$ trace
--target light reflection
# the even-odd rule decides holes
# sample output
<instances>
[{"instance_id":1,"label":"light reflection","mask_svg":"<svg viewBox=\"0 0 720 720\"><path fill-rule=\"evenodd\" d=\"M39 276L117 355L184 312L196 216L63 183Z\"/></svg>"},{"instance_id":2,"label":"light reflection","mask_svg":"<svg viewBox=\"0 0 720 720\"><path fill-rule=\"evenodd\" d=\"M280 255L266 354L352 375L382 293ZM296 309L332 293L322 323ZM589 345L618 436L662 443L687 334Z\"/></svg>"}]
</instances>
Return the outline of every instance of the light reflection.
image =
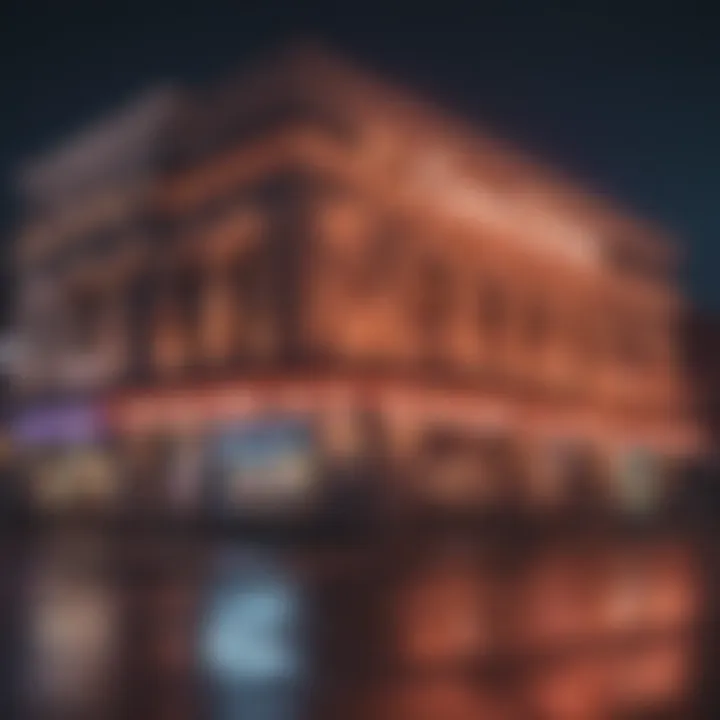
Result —
<instances>
[{"instance_id":1,"label":"light reflection","mask_svg":"<svg viewBox=\"0 0 720 720\"><path fill-rule=\"evenodd\" d=\"M200 655L201 666L208 679L212 695L210 704L219 717L247 717L259 720L282 720L299 717L302 687L308 672L307 649L303 641L304 599L297 581L270 558L262 554L243 553L221 556L218 577L209 589L209 599L201 622Z\"/></svg>"},{"instance_id":2,"label":"light reflection","mask_svg":"<svg viewBox=\"0 0 720 720\"><path fill-rule=\"evenodd\" d=\"M83 553L57 556L56 562L37 566L29 596L27 638L26 697L29 706L42 711L44 716L54 717L53 713L72 713L95 712L107 702L112 691L119 647L119 609L112 585L83 564L93 561L91 546L90 558Z\"/></svg>"}]
</instances>

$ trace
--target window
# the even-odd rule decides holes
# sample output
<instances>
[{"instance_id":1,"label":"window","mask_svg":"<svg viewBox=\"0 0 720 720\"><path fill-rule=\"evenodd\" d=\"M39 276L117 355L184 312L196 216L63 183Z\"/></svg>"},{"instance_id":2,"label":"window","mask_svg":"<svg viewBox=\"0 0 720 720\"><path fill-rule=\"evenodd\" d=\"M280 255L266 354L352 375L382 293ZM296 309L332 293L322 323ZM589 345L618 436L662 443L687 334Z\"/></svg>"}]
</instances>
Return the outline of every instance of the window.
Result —
<instances>
[{"instance_id":1,"label":"window","mask_svg":"<svg viewBox=\"0 0 720 720\"><path fill-rule=\"evenodd\" d=\"M650 323L643 322L642 317L625 311L625 314L618 313L616 328L616 351L618 359L624 364L630 367L646 367L654 355L652 334L654 329Z\"/></svg>"},{"instance_id":2,"label":"window","mask_svg":"<svg viewBox=\"0 0 720 720\"><path fill-rule=\"evenodd\" d=\"M671 268L662 253L649 252L645 249L633 246L628 243L620 243L611 252L611 263L622 273L628 276L653 281L665 282L670 278Z\"/></svg>"},{"instance_id":3,"label":"window","mask_svg":"<svg viewBox=\"0 0 720 720\"><path fill-rule=\"evenodd\" d=\"M244 254L234 262L230 270L236 318L235 322L234 341L236 355L241 357L256 351L261 351L265 341L269 339L273 332L272 301L267 252L262 250L256 250L248 254Z\"/></svg>"},{"instance_id":4,"label":"window","mask_svg":"<svg viewBox=\"0 0 720 720\"><path fill-rule=\"evenodd\" d=\"M550 326L549 314L547 306L541 301L534 299L529 303L525 320L525 332L528 345L532 347L536 347L542 344L545 340L549 332Z\"/></svg>"},{"instance_id":5,"label":"window","mask_svg":"<svg viewBox=\"0 0 720 720\"><path fill-rule=\"evenodd\" d=\"M265 304L264 284L262 280L262 259L259 253L254 253L244 256L237 260L232 268L236 300L241 308L251 314L262 310Z\"/></svg>"},{"instance_id":6,"label":"window","mask_svg":"<svg viewBox=\"0 0 720 720\"><path fill-rule=\"evenodd\" d=\"M50 284L39 283L35 285L31 279L21 299L18 315L18 321L21 327L21 334L26 337L29 347L33 348L35 352L44 355L57 346L58 341L63 342L58 332L62 327L62 322L58 322L62 308L59 305L54 289Z\"/></svg>"},{"instance_id":7,"label":"window","mask_svg":"<svg viewBox=\"0 0 720 720\"><path fill-rule=\"evenodd\" d=\"M623 510L635 513L642 513L651 511L656 505L661 494L662 476L660 462L653 453L642 448L634 448L618 459L617 478L617 490Z\"/></svg>"},{"instance_id":8,"label":"window","mask_svg":"<svg viewBox=\"0 0 720 720\"><path fill-rule=\"evenodd\" d=\"M594 450L582 445L568 445L565 450L564 483L566 487L566 500L571 507L580 512L592 512L603 508L606 499L603 484L604 480L598 458Z\"/></svg>"},{"instance_id":9,"label":"window","mask_svg":"<svg viewBox=\"0 0 720 720\"><path fill-rule=\"evenodd\" d=\"M594 309L590 307L586 307L578 310L573 316L571 321L572 325L572 331L574 335L580 357L586 362L595 360L602 351L601 344L601 330L598 325L598 316Z\"/></svg>"},{"instance_id":10,"label":"window","mask_svg":"<svg viewBox=\"0 0 720 720\"><path fill-rule=\"evenodd\" d=\"M479 319L481 332L485 335L492 337L496 337L501 333L506 320L506 314L507 310L504 296L500 285L496 282L491 280L484 283L480 290L479 305Z\"/></svg>"},{"instance_id":11,"label":"window","mask_svg":"<svg viewBox=\"0 0 720 720\"><path fill-rule=\"evenodd\" d=\"M103 312L103 305L101 293L97 290L91 289L77 289L70 292L69 305L69 328L70 342L73 347L80 350L89 350L97 345L102 330Z\"/></svg>"},{"instance_id":12,"label":"window","mask_svg":"<svg viewBox=\"0 0 720 720\"><path fill-rule=\"evenodd\" d=\"M302 125L318 128L341 143L350 144L357 140L357 132L352 122L329 109L307 103L297 98L291 97L283 100L237 121L225 129L225 137L234 142L247 142L268 136L285 128Z\"/></svg>"},{"instance_id":13,"label":"window","mask_svg":"<svg viewBox=\"0 0 720 720\"><path fill-rule=\"evenodd\" d=\"M202 283L200 273L192 269L184 269L178 273L173 282L173 299L178 312L181 330L185 342L193 348L197 345L199 338Z\"/></svg>"},{"instance_id":14,"label":"window","mask_svg":"<svg viewBox=\"0 0 720 720\"><path fill-rule=\"evenodd\" d=\"M150 274L145 274L134 279L128 290L128 333L130 352L130 364L133 372L142 373L150 368L150 349L153 326L154 304L156 296L156 284Z\"/></svg>"},{"instance_id":15,"label":"window","mask_svg":"<svg viewBox=\"0 0 720 720\"><path fill-rule=\"evenodd\" d=\"M395 254L395 238L376 230L366 232L362 229L357 239L356 247L345 253L341 260L341 270L346 276L346 282L351 293L360 302L386 292L397 267L397 258Z\"/></svg>"},{"instance_id":16,"label":"window","mask_svg":"<svg viewBox=\"0 0 720 720\"><path fill-rule=\"evenodd\" d=\"M428 260L421 269L420 295L418 299L417 315L422 335L426 341L432 345L437 342L449 315L451 298L452 279L449 272L433 260Z\"/></svg>"}]
</instances>

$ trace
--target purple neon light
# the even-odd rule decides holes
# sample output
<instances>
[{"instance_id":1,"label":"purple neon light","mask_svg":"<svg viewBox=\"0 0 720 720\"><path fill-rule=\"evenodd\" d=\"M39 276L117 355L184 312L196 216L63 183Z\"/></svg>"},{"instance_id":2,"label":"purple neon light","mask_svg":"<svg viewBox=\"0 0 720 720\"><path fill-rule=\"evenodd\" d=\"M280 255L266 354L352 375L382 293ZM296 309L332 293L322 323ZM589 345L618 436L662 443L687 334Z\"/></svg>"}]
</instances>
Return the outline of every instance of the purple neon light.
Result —
<instances>
[{"instance_id":1,"label":"purple neon light","mask_svg":"<svg viewBox=\"0 0 720 720\"><path fill-rule=\"evenodd\" d=\"M58 407L32 410L24 413L14 423L14 435L17 441L24 444L37 444L57 442L62 443L86 442L95 439L103 432L103 424L101 414L96 407L84 405Z\"/></svg>"}]
</instances>

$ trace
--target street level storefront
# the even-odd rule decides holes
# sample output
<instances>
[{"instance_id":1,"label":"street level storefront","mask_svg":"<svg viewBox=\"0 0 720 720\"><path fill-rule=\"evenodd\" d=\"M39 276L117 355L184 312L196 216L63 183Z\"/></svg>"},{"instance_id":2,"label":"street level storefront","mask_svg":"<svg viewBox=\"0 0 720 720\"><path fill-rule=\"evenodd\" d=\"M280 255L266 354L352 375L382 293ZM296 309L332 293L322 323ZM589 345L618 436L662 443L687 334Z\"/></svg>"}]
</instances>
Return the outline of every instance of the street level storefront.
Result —
<instances>
[{"instance_id":1,"label":"street level storefront","mask_svg":"<svg viewBox=\"0 0 720 720\"><path fill-rule=\"evenodd\" d=\"M337 485L379 491L385 499L403 506L427 505L455 509L527 508L541 511L603 505L630 512L652 510L672 488L667 468L700 451L701 439L690 427L658 423L628 426L593 413L541 410L511 400L388 383L305 379L261 380L129 393L113 398L107 411L115 436L131 452L158 437L175 450L155 477L165 477L164 503L186 492L188 506L247 509L304 507L339 493Z\"/></svg>"},{"instance_id":2,"label":"street level storefront","mask_svg":"<svg viewBox=\"0 0 720 720\"><path fill-rule=\"evenodd\" d=\"M274 397L260 391L239 391L235 386L218 388L212 392L196 390L172 392L155 391L117 398L109 403L108 415L126 470L135 509L187 517L203 516L224 519L250 516L263 518L312 517L328 513L352 512L365 506L362 496L368 494L374 483L368 461L366 418L314 405L301 395Z\"/></svg>"},{"instance_id":3,"label":"street level storefront","mask_svg":"<svg viewBox=\"0 0 720 720\"><path fill-rule=\"evenodd\" d=\"M102 406L94 401L76 401L67 403L55 403L26 409L15 418L12 426L13 437L27 481L29 499L34 509L46 513L60 513L70 511L107 512L119 509L122 493L121 476L111 439L108 434Z\"/></svg>"},{"instance_id":4,"label":"street level storefront","mask_svg":"<svg viewBox=\"0 0 720 720\"><path fill-rule=\"evenodd\" d=\"M219 513L233 513L243 509L256 513L276 511L291 512L304 512L316 504L320 468L314 428L310 417L282 415L278 417L265 416L223 425L208 436L208 492L212 511Z\"/></svg>"},{"instance_id":5,"label":"street level storefront","mask_svg":"<svg viewBox=\"0 0 720 720\"><path fill-rule=\"evenodd\" d=\"M260 416L242 421L215 423L175 433L164 430L122 439L119 444L127 471L126 477L134 511L148 515L169 515L188 518L203 515L224 518L250 514L262 516L313 511L317 505L320 472L311 419L297 416Z\"/></svg>"}]
</instances>

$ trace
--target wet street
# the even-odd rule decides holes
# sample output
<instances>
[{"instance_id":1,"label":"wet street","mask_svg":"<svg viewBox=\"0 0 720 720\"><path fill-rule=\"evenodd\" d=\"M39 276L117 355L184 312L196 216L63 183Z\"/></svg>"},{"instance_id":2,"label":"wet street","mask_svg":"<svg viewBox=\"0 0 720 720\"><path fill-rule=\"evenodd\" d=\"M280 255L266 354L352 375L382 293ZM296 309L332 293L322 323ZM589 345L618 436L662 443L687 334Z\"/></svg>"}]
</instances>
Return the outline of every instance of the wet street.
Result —
<instances>
[{"instance_id":1,"label":"wet street","mask_svg":"<svg viewBox=\"0 0 720 720\"><path fill-rule=\"evenodd\" d=\"M204 538L156 533L122 538L56 531L4 540L2 555L2 717L64 719L108 718L299 720L321 718L386 718L391 719L683 717L703 716L696 707L703 675L700 671L703 590L685 547L674 538L617 542L600 536L570 545L560 539L514 545L507 540L451 537L336 543Z\"/></svg>"}]
</instances>

